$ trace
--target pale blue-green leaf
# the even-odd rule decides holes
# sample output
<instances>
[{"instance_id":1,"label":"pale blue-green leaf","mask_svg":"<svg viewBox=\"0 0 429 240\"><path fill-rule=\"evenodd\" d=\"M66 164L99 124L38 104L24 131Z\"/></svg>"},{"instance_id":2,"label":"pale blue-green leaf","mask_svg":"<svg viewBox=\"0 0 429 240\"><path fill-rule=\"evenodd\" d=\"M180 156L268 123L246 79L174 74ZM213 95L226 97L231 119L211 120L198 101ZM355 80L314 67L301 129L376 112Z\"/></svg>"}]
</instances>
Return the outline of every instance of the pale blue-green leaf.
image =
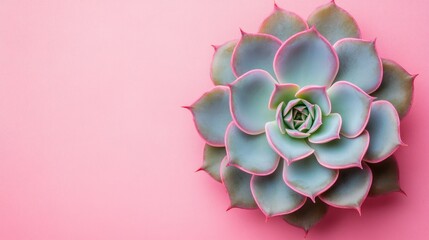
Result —
<instances>
[{"instance_id":1,"label":"pale blue-green leaf","mask_svg":"<svg viewBox=\"0 0 429 240\"><path fill-rule=\"evenodd\" d=\"M266 138L265 134L253 135L246 134L237 127L235 123L231 123L226 134L226 148L229 159L229 164L235 166L248 173L258 175L267 175L272 173L277 167L280 157L276 152L272 150Z\"/></svg>"}]
</instances>

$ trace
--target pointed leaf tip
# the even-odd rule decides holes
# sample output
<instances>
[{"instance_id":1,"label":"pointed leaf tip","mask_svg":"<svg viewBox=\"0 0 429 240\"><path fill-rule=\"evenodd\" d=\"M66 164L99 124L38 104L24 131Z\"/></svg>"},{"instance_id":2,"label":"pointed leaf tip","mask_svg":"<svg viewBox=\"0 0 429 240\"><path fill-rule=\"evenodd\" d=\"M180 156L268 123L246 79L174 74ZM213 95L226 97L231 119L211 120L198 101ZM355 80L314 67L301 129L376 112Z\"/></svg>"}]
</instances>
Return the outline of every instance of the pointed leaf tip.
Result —
<instances>
[{"instance_id":1,"label":"pointed leaf tip","mask_svg":"<svg viewBox=\"0 0 429 240\"><path fill-rule=\"evenodd\" d=\"M306 239L308 235L309 231L310 230L304 230L304 239Z\"/></svg>"},{"instance_id":2,"label":"pointed leaf tip","mask_svg":"<svg viewBox=\"0 0 429 240\"><path fill-rule=\"evenodd\" d=\"M245 32L242 28L239 28L240 32L242 36L243 37L249 33Z\"/></svg>"},{"instance_id":3,"label":"pointed leaf tip","mask_svg":"<svg viewBox=\"0 0 429 240\"><path fill-rule=\"evenodd\" d=\"M358 206L354 209L356 209L360 217L361 216L362 216L361 208L362 207Z\"/></svg>"},{"instance_id":4,"label":"pointed leaf tip","mask_svg":"<svg viewBox=\"0 0 429 240\"><path fill-rule=\"evenodd\" d=\"M274 10L276 11L281 10L281 9L275 0L274 2L273 0L274 4Z\"/></svg>"},{"instance_id":5,"label":"pointed leaf tip","mask_svg":"<svg viewBox=\"0 0 429 240\"><path fill-rule=\"evenodd\" d=\"M300 228L304 230L306 236L311 228L319 222L326 215L328 208L326 204L319 200L314 203L308 200L302 207L296 211L292 213L283 216L283 220L292 225L296 227Z\"/></svg>"}]
</instances>

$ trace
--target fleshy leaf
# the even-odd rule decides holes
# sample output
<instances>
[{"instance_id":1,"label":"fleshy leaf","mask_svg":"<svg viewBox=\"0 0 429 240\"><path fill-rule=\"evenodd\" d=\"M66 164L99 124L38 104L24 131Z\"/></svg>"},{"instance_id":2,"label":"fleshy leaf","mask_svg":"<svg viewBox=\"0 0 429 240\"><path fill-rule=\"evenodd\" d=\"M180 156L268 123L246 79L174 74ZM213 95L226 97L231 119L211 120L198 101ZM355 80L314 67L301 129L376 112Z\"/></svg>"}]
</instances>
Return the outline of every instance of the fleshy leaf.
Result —
<instances>
[{"instance_id":1,"label":"fleshy leaf","mask_svg":"<svg viewBox=\"0 0 429 240\"><path fill-rule=\"evenodd\" d=\"M227 87L217 86L210 91L204 94L193 104L191 106L186 108L190 109L193 115L196 128L201 137L210 145L218 147L224 146L225 131L229 123L232 121L229 104L230 92Z\"/></svg>"},{"instance_id":2,"label":"fleshy leaf","mask_svg":"<svg viewBox=\"0 0 429 240\"><path fill-rule=\"evenodd\" d=\"M265 134L253 135L249 135L243 132L233 123L231 123L227 130L226 137L226 149L229 160L229 164L251 174L260 175L267 175L272 173L277 167L280 157L271 148L267 141Z\"/></svg>"},{"instance_id":3,"label":"fleshy leaf","mask_svg":"<svg viewBox=\"0 0 429 240\"><path fill-rule=\"evenodd\" d=\"M329 3L318 8L309 16L308 21L309 26L315 26L322 35L328 39L331 44L333 44L339 40L345 38L360 38L360 31L358 26L356 22L353 18L348 12L341 8L336 5L334 1Z\"/></svg>"},{"instance_id":4,"label":"fleshy leaf","mask_svg":"<svg viewBox=\"0 0 429 240\"><path fill-rule=\"evenodd\" d=\"M234 81L236 78L232 70L231 63L231 58L235 47L238 41L234 40L226 43L222 45L215 47L215 52L212 59L211 70L211 79L215 85L226 85Z\"/></svg>"},{"instance_id":5,"label":"fleshy leaf","mask_svg":"<svg viewBox=\"0 0 429 240\"><path fill-rule=\"evenodd\" d=\"M281 102L287 103L292 100L296 98L295 95L298 90L299 90L299 86L295 84L276 84L275 87L274 91L272 93L271 98L270 96L269 107L272 109L276 109Z\"/></svg>"},{"instance_id":6,"label":"fleshy leaf","mask_svg":"<svg viewBox=\"0 0 429 240\"><path fill-rule=\"evenodd\" d=\"M330 114L331 109L331 104L326 91L326 87L316 86L307 86L302 88L296 93L296 97L299 98L304 99L308 101L313 104L317 104L321 109L323 114L326 115Z\"/></svg>"},{"instance_id":7,"label":"fleshy leaf","mask_svg":"<svg viewBox=\"0 0 429 240\"><path fill-rule=\"evenodd\" d=\"M381 162L376 164L368 164L371 169L373 175L373 179L371 187L369 194L371 196L376 196L381 195L392 192L403 192L400 187L399 182L399 171L397 162L395 157L393 155Z\"/></svg>"},{"instance_id":8,"label":"fleshy leaf","mask_svg":"<svg viewBox=\"0 0 429 240\"><path fill-rule=\"evenodd\" d=\"M348 138L343 136L339 139L334 140L327 143L321 144L314 144L310 143L310 145L315 151L315 155L320 164L328 168L335 169L341 169L353 167L360 167L362 159L368 147L369 141L370 140L368 132L364 131L361 135L355 138Z\"/></svg>"},{"instance_id":9,"label":"fleshy leaf","mask_svg":"<svg viewBox=\"0 0 429 240\"><path fill-rule=\"evenodd\" d=\"M398 113L401 118L405 116L410 108L412 103L413 94L413 90L414 80L417 75L411 75L404 69L398 64L390 60L384 59L382 60L383 66L383 78L382 82L380 86L372 95L376 97L380 100L386 100L392 103L395 107Z\"/></svg>"},{"instance_id":10,"label":"fleshy leaf","mask_svg":"<svg viewBox=\"0 0 429 240\"><path fill-rule=\"evenodd\" d=\"M400 127L399 129L400 121L398 115L395 108L390 102L383 100L373 102L371 109L370 117L366 128L370 135L371 139L367 152L364 158L365 161L374 163L382 161L391 155L402 143L400 136Z\"/></svg>"},{"instance_id":11,"label":"fleshy leaf","mask_svg":"<svg viewBox=\"0 0 429 240\"><path fill-rule=\"evenodd\" d=\"M294 138L306 138L310 135L309 133L305 133L298 130L296 130L286 129L287 134L291 137Z\"/></svg>"},{"instance_id":12,"label":"fleshy leaf","mask_svg":"<svg viewBox=\"0 0 429 240\"><path fill-rule=\"evenodd\" d=\"M272 35L276 37L282 41L286 40L293 35L306 29L307 29L307 25L304 20L303 20L296 14L286 10L282 9L275 5L274 10L270 16L265 19L260 27L259 32Z\"/></svg>"},{"instance_id":13,"label":"fleshy leaf","mask_svg":"<svg viewBox=\"0 0 429 240\"><path fill-rule=\"evenodd\" d=\"M283 43L276 55L274 61L274 69L278 80L282 83L293 83L303 87L309 85L330 86L334 79L338 71L339 64L337 55L329 43L313 28L312 29L296 34Z\"/></svg>"},{"instance_id":14,"label":"fleshy leaf","mask_svg":"<svg viewBox=\"0 0 429 240\"><path fill-rule=\"evenodd\" d=\"M232 57L232 62L231 62L233 71L237 77L238 77L247 72L254 69L260 69L264 70L268 72L274 76L273 65L273 61L274 57L282 42L280 40L273 36L265 34L250 34L242 32L242 37L235 48Z\"/></svg>"},{"instance_id":15,"label":"fleshy leaf","mask_svg":"<svg viewBox=\"0 0 429 240\"><path fill-rule=\"evenodd\" d=\"M282 134L276 122L274 121L266 123L266 135L269 143L274 150L289 163L302 159L308 156L315 151L308 145L304 139L300 139L291 137L287 134Z\"/></svg>"},{"instance_id":16,"label":"fleshy leaf","mask_svg":"<svg viewBox=\"0 0 429 240\"><path fill-rule=\"evenodd\" d=\"M253 209L258 207L255 201L251 192L250 183L252 175L242 171L237 168L232 166L228 166L228 159L229 158L225 157L221 164L221 178L223 183L227 190L230 201L230 208L236 208Z\"/></svg>"},{"instance_id":17,"label":"fleshy leaf","mask_svg":"<svg viewBox=\"0 0 429 240\"><path fill-rule=\"evenodd\" d=\"M281 102L279 106L277 107L276 114L276 118L277 124L279 128L281 133L284 134L285 134L286 126L283 117L283 113L285 106L284 102Z\"/></svg>"},{"instance_id":18,"label":"fleshy leaf","mask_svg":"<svg viewBox=\"0 0 429 240\"><path fill-rule=\"evenodd\" d=\"M338 56L340 63L339 71L336 77L336 81L340 81L342 80L350 82L354 84L369 94L375 91L380 86L383 72L381 59L380 58L375 47L375 41L366 41L359 39L344 39L337 42L334 46Z\"/></svg>"},{"instance_id":19,"label":"fleshy leaf","mask_svg":"<svg viewBox=\"0 0 429 240\"><path fill-rule=\"evenodd\" d=\"M313 132L317 131L322 124L322 112L319 106L317 105L315 105L314 110L315 108L314 115L314 122L310 129L309 129L308 133L312 134Z\"/></svg>"},{"instance_id":20,"label":"fleshy leaf","mask_svg":"<svg viewBox=\"0 0 429 240\"><path fill-rule=\"evenodd\" d=\"M257 204L266 217L271 217L286 214L293 212L300 208L305 202L306 198L289 188L285 183L282 176L283 168L284 161L281 161L276 171L270 175L266 176L253 176L251 180L251 187L252 193Z\"/></svg>"},{"instance_id":21,"label":"fleshy leaf","mask_svg":"<svg viewBox=\"0 0 429 240\"><path fill-rule=\"evenodd\" d=\"M364 129L368 121L370 111L370 107L373 100L373 98L364 92L356 86L348 82L342 81L337 82L328 89L328 95L331 101L332 108L332 112L339 113L342 119L341 134L347 137L352 138L358 136Z\"/></svg>"},{"instance_id":22,"label":"fleshy leaf","mask_svg":"<svg viewBox=\"0 0 429 240\"><path fill-rule=\"evenodd\" d=\"M315 132L308 138L309 142L317 144L325 143L340 138L340 132L342 121L341 117L338 113L333 113L327 116L324 116L322 121L323 123L317 131Z\"/></svg>"},{"instance_id":23,"label":"fleshy leaf","mask_svg":"<svg viewBox=\"0 0 429 240\"><path fill-rule=\"evenodd\" d=\"M319 196L321 200L330 205L334 207L343 208L349 208L356 209L360 214L360 209L362 204L366 198L370 189L372 181L372 174L370 168L365 164L363 164L363 168L351 168L342 170L335 184L326 192Z\"/></svg>"},{"instance_id":24,"label":"fleshy leaf","mask_svg":"<svg viewBox=\"0 0 429 240\"><path fill-rule=\"evenodd\" d=\"M294 212L283 216L283 219L288 223L292 225L303 229L306 233L324 217L328 210L328 206L318 199L315 203L308 201L304 204L301 208Z\"/></svg>"},{"instance_id":25,"label":"fleshy leaf","mask_svg":"<svg viewBox=\"0 0 429 240\"><path fill-rule=\"evenodd\" d=\"M266 71L260 70L253 70L248 72L239 78L230 85L231 93L231 99L230 101L232 117L240 129L249 134L259 134L264 132L265 123L274 119L275 115L275 110L269 109L268 105L270 97L275 85L275 80Z\"/></svg>"},{"instance_id":26,"label":"fleshy leaf","mask_svg":"<svg viewBox=\"0 0 429 240\"><path fill-rule=\"evenodd\" d=\"M220 171L220 166L222 161L225 157L226 155L226 151L224 147L213 147L207 144L206 144L204 148L203 159L203 163L200 169L198 170L203 170L209 174L212 178L219 182L221 182Z\"/></svg>"},{"instance_id":27,"label":"fleshy leaf","mask_svg":"<svg viewBox=\"0 0 429 240\"><path fill-rule=\"evenodd\" d=\"M338 176L338 170L329 169L324 167L320 165L314 155L311 155L301 160L293 163L289 165L284 165L283 177L287 185L294 190L299 193L310 198L314 203L315 197L327 190L327 189L334 184Z\"/></svg>"}]
</instances>

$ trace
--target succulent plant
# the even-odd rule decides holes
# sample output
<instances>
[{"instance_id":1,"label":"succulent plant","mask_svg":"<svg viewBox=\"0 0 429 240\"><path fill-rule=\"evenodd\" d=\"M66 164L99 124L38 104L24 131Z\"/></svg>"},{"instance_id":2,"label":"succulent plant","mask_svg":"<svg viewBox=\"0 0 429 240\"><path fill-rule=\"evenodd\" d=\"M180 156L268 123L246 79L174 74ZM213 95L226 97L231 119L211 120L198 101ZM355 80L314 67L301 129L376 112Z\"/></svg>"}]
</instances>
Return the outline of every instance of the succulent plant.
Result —
<instances>
[{"instance_id":1,"label":"succulent plant","mask_svg":"<svg viewBox=\"0 0 429 240\"><path fill-rule=\"evenodd\" d=\"M401 190L399 186L398 166L393 154L403 143L400 136L400 120L408 111L411 105L415 75L411 75L395 62L380 58L375 46L375 41L362 40L359 27L351 15L333 1L316 9L305 22L297 15L275 5L274 10L263 22L258 33L242 33L241 39L227 42L215 48L211 69L211 78L215 86L187 108L192 112L196 129L205 141L204 160L201 168L226 187L231 203L230 208L260 209L266 217L282 216L285 221L307 231L322 218L330 207L355 209L359 211L368 194L373 196Z\"/></svg>"}]
</instances>

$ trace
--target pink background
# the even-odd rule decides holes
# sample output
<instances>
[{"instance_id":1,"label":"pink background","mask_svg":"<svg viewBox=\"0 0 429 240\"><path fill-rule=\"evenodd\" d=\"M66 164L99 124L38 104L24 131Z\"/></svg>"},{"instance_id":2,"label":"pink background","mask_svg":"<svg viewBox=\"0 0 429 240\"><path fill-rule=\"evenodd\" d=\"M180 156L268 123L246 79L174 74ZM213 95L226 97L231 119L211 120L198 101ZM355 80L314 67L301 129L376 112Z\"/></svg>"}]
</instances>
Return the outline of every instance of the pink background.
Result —
<instances>
[{"instance_id":1,"label":"pink background","mask_svg":"<svg viewBox=\"0 0 429 240\"><path fill-rule=\"evenodd\" d=\"M203 143L194 128L190 114L178 106L189 104L212 86L209 77L209 65L213 51L211 46L239 36L238 27L250 32L256 31L259 24L272 10L272 1L226 0L158 0L60 0L1 0L0 5L0 239L62 240L69 239L302 239L303 231L288 225L278 218L265 223L263 215L257 211L232 210L227 213L228 199L223 187L203 173L194 173L201 163ZM376 38L381 56L396 60L412 73L421 73L416 81L415 101L411 112L402 123L402 137L409 147L403 147L397 153L401 170L402 185L409 197L398 194L368 200L363 207L362 218L354 210L331 210L323 222L309 233L308 239L425 239L429 234L429 167L428 142L429 130L427 126L429 83L429 27L429 2L425 0L402 1L388 0L338 0L338 4L352 13L362 28L363 38ZM305 17L325 0L278 0L280 5Z\"/></svg>"}]
</instances>

